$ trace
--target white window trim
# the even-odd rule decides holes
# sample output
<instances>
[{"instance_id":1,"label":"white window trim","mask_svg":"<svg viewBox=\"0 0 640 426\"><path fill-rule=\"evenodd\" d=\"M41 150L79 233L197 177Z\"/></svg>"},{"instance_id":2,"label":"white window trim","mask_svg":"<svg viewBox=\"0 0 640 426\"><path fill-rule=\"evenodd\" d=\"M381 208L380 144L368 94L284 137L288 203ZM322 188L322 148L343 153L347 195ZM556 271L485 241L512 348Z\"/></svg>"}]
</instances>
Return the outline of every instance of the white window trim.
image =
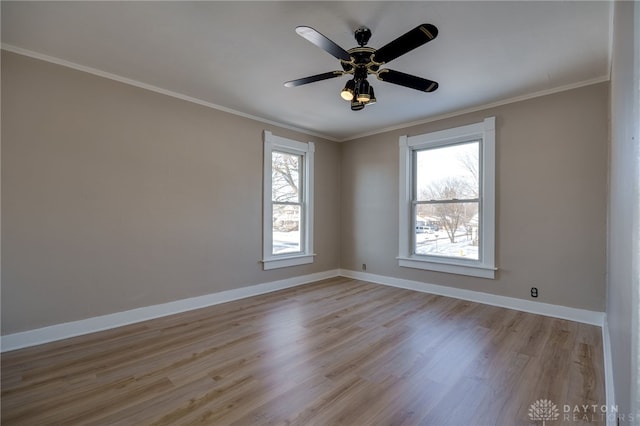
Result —
<instances>
[{"instance_id":1,"label":"white window trim","mask_svg":"<svg viewBox=\"0 0 640 426\"><path fill-rule=\"evenodd\" d=\"M399 266L494 279L496 270L495 263L495 117L489 117L482 122L450 129L414 136L401 136L399 140L399 171L399 254L397 258ZM481 149L482 167L481 191L482 197L480 201L482 210L481 219L481 259L477 261L451 258L439 258L435 256L416 255L412 253L411 240L412 189L412 152L419 149L430 148L460 142L470 141L475 138L482 139Z\"/></svg>"},{"instance_id":2,"label":"white window trim","mask_svg":"<svg viewBox=\"0 0 640 426\"><path fill-rule=\"evenodd\" d=\"M264 131L263 180L263 248L263 269L268 270L305 264L313 263L314 258L313 247L313 215L314 207L313 202L314 198L313 193L314 159L315 145L311 142L305 143L277 136L268 131ZM272 229L272 154L273 150L286 152L302 156L304 164L303 171L303 220L304 226L302 238L303 249L301 252L272 255L273 238Z\"/></svg>"}]
</instances>

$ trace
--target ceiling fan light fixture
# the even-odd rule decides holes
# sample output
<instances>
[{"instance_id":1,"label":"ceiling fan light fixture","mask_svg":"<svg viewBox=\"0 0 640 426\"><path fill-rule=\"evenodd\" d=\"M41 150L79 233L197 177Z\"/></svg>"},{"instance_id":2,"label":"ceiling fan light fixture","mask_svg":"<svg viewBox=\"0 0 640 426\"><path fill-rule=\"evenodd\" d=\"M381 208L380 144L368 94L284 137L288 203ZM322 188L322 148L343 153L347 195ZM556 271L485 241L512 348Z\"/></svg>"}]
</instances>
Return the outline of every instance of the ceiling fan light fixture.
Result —
<instances>
[{"instance_id":1,"label":"ceiling fan light fixture","mask_svg":"<svg viewBox=\"0 0 640 426\"><path fill-rule=\"evenodd\" d=\"M355 93L355 82L353 79L348 81L347 82L345 86L342 90L340 94L341 98L347 101L351 101L354 99Z\"/></svg>"},{"instance_id":2,"label":"ceiling fan light fixture","mask_svg":"<svg viewBox=\"0 0 640 426\"><path fill-rule=\"evenodd\" d=\"M351 110L354 111L359 111L365 108L365 104L354 99L354 100L351 101Z\"/></svg>"},{"instance_id":3,"label":"ceiling fan light fixture","mask_svg":"<svg viewBox=\"0 0 640 426\"><path fill-rule=\"evenodd\" d=\"M369 89L370 91L370 86L367 80L366 79L362 79L358 84L357 89L357 93L356 100L360 102L365 103L369 102L370 98Z\"/></svg>"},{"instance_id":4,"label":"ceiling fan light fixture","mask_svg":"<svg viewBox=\"0 0 640 426\"><path fill-rule=\"evenodd\" d=\"M373 86L370 86L369 93L369 100L367 104L370 105L375 104L377 100L374 93L374 89Z\"/></svg>"}]
</instances>

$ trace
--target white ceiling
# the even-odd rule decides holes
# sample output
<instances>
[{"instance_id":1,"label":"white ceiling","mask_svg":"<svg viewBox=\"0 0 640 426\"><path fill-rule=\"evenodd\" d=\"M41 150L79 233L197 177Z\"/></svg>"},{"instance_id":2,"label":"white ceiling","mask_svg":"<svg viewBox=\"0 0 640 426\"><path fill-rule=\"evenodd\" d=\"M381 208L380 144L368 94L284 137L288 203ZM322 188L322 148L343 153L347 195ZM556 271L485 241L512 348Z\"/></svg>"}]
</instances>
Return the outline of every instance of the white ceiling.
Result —
<instances>
[{"instance_id":1,"label":"white ceiling","mask_svg":"<svg viewBox=\"0 0 640 426\"><path fill-rule=\"evenodd\" d=\"M125 78L267 121L272 121L339 141L483 105L608 79L610 46L610 3L601 1L579 2L568 1L374 2L18 2L2 1L2 44L6 49L51 57ZM372 79L378 103L355 113L339 95L347 76L293 88L284 88L282 82L341 68L337 60L295 33L296 25L310 25L345 49L357 46L352 32L361 25L369 26L373 34L368 46L378 48L422 23L431 23L439 29L438 38L383 66L437 81L441 87L433 93L424 93Z\"/></svg>"}]
</instances>

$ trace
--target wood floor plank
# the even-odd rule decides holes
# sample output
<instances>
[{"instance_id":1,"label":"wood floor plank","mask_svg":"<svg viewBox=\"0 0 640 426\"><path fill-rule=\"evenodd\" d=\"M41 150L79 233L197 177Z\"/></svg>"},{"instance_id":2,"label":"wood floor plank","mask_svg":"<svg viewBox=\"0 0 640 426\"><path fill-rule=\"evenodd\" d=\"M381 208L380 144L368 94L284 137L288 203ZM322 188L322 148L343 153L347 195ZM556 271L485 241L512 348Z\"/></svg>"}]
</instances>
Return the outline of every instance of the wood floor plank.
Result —
<instances>
[{"instance_id":1,"label":"wood floor plank","mask_svg":"<svg viewBox=\"0 0 640 426\"><path fill-rule=\"evenodd\" d=\"M187 425L434 425L529 425L528 409L537 399L551 399L556 405L605 405L601 332L599 327L340 277L71 339L2 354L1 379L2 425ZM605 424L598 412L590 409L571 419L571 424Z\"/></svg>"}]
</instances>

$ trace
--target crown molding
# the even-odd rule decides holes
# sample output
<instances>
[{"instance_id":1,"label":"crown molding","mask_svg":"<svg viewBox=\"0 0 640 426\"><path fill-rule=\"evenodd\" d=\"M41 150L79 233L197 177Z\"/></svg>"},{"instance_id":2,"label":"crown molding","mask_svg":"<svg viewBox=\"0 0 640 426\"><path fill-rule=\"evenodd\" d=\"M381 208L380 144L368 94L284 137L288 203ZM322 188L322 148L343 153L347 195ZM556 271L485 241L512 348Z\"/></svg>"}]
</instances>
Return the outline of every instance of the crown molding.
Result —
<instances>
[{"instance_id":1,"label":"crown molding","mask_svg":"<svg viewBox=\"0 0 640 426\"><path fill-rule=\"evenodd\" d=\"M249 114L206 101L201 99L186 95L122 76L51 56L8 44L2 42L1 49L6 51L40 60L84 72L108 79L182 100L217 110L266 124L283 128L336 142L340 141L333 137L301 128Z\"/></svg>"},{"instance_id":2,"label":"crown molding","mask_svg":"<svg viewBox=\"0 0 640 426\"><path fill-rule=\"evenodd\" d=\"M343 138L338 138L306 129L267 119L222 106L197 98L155 86L132 79L37 52L11 45L3 42L0 46L2 50L63 66L129 85L148 90L168 96L256 121L336 142L345 142L424 124L514 103L604 82L610 81L610 71L605 75L595 78L519 96L514 97L433 116L414 121L402 123Z\"/></svg>"},{"instance_id":3,"label":"crown molding","mask_svg":"<svg viewBox=\"0 0 640 426\"><path fill-rule=\"evenodd\" d=\"M399 124L352 136L346 139L338 140L338 142L344 142L358 139L383 133L411 127L467 114L510 104L575 89L608 81L610 80L610 74L599 77L536 92L480 105L433 116L418 120Z\"/></svg>"}]
</instances>

